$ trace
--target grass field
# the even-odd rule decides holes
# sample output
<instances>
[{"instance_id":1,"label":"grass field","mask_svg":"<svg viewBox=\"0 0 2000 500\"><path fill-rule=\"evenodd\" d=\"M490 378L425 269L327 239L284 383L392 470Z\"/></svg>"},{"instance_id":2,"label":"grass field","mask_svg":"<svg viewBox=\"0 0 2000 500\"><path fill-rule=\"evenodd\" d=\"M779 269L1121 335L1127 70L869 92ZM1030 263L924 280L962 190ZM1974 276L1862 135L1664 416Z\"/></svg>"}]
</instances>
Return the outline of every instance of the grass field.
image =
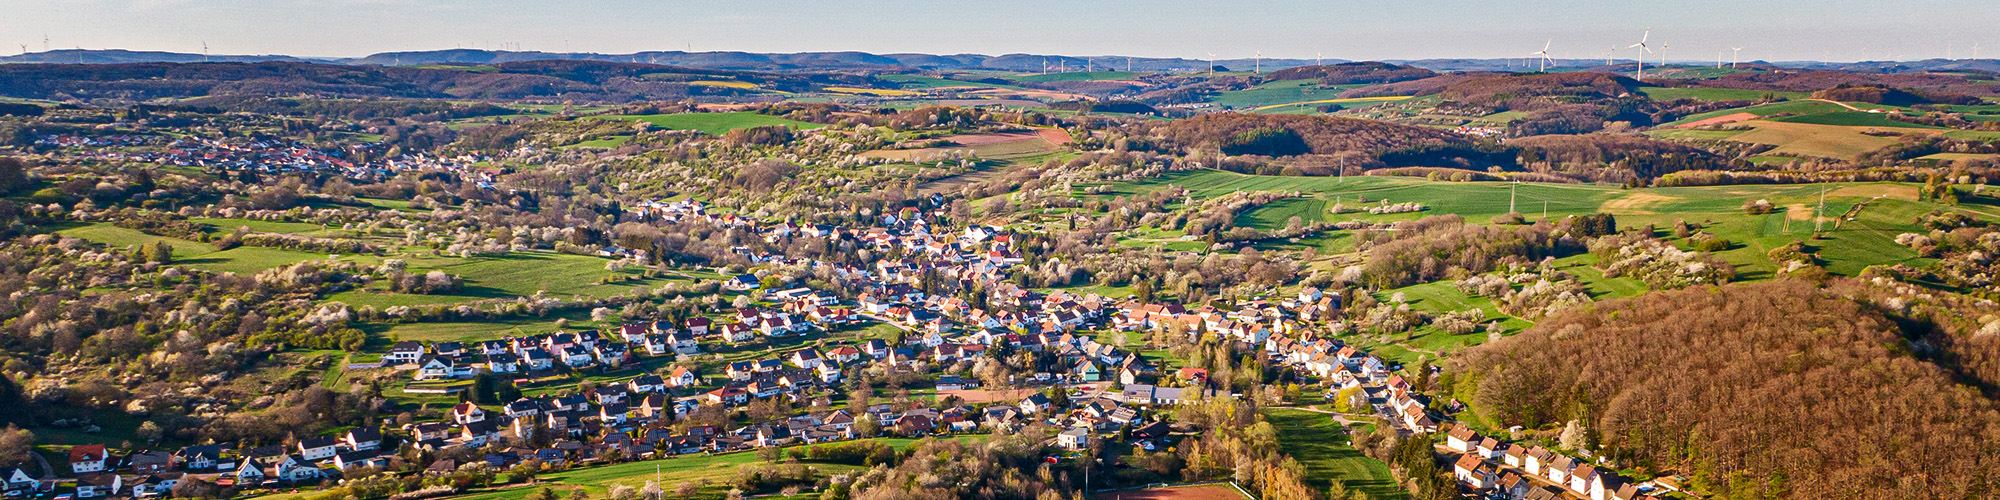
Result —
<instances>
[{"instance_id":1,"label":"grass field","mask_svg":"<svg viewBox=\"0 0 2000 500\"><path fill-rule=\"evenodd\" d=\"M462 277L465 284L457 293L433 295L390 293L379 289L345 292L331 297L354 306L371 305L381 308L396 305L420 305L452 303L483 299L530 296L542 291L549 297L567 298L576 295L603 297L624 293L641 287L654 288L673 280L686 280L680 277L623 280L611 283L601 283L606 277L638 277L638 271L607 271L604 266L608 260L600 257L544 252L519 252L501 256L464 258L426 258L411 260L412 271L437 270Z\"/></svg>"},{"instance_id":2,"label":"grass field","mask_svg":"<svg viewBox=\"0 0 2000 500\"><path fill-rule=\"evenodd\" d=\"M1124 490L1096 493L1091 498L1097 500L1248 500L1252 497L1246 496L1235 487L1227 484L1200 484L1200 485Z\"/></svg>"},{"instance_id":3,"label":"grass field","mask_svg":"<svg viewBox=\"0 0 2000 500\"><path fill-rule=\"evenodd\" d=\"M1743 280L1768 279L1775 270L1767 256L1768 250L1811 236L1810 206L1816 204L1821 188L1828 189L1828 218L1862 201L1875 200L1852 221L1844 221L1818 243L1831 273L1853 276L1870 265L1926 262L1892 241L1895 235L1919 229L1912 223L1917 216L1932 210L1956 210L1990 220L1996 219L1964 208L1917 201L1911 185L1891 183L1847 183L1820 185L1743 185L1622 190L1612 186L1525 183L1514 189L1514 206L1532 220L1540 217L1545 203L1550 217L1604 212L1616 215L1621 228L1650 224L1667 229L1676 219L1705 224L1707 230L1738 244L1716 255L1736 266ZM1197 198L1209 198L1236 191L1301 191L1311 198L1285 200L1239 214L1236 223L1262 228L1283 227L1287 218L1315 212L1314 203L1329 204L1337 199L1351 204L1357 195L1371 200L1425 202L1429 211L1394 215L1322 214L1319 220L1336 221L1348 220L1393 221L1456 213L1472 223L1486 224L1492 216L1507 212L1510 184L1495 182L1459 183L1388 177L1350 177L1346 178L1257 176L1212 170L1176 173L1143 181L1114 184L1111 196L1130 195L1173 184L1187 187ZM1744 202L1763 198L1782 207L1794 207L1790 214L1744 215L1740 207ZM1175 234L1131 235L1152 240L1171 240ZM1160 241L1141 241L1138 246L1160 245ZM1781 124L1785 126L1824 127L1819 125ZM1592 271L1572 270L1573 275ZM1612 285L1593 284L1594 289Z\"/></svg>"},{"instance_id":4,"label":"grass field","mask_svg":"<svg viewBox=\"0 0 2000 500\"><path fill-rule=\"evenodd\" d=\"M726 112L724 113L687 113L652 115L609 115L593 117L599 119L637 121L642 121L662 128L676 130L693 130L712 135L721 135L731 130L764 126L786 126L801 129L816 129L825 125L797 121L772 116L746 112Z\"/></svg>"},{"instance_id":5,"label":"grass field","mask_svg":"<svg viewBox=\"0 0 2000 500\"><path fill-rule=\"evenodd\" d=\"M1647 87L1639 89L1641 93L1655 100L1672 100L1686 98L1714 101L1727 101L1734 100L1755 101L1770 95L1791 99L1807 98L1809 93L1799 92L1780 92L1722 88L1687 88Z\"/></svg>"},{"instance_id":6,"label":"grass field","mask_svg":"<svg viewBox=\"0 0 2000 500\"><path fill-rule=\"evenodd\" d=\"M1140 74L1136 72L1112 71L1098 71L1090 72L1069 72L1012 76L1007 79L1023 82L1056 82L1106 80L1130 80Z\"/></svg>"},{"instance_id":7,"label":"grass field","mask_svg":"<svg viewBox=\"0 0 2000 500\"><path fill-rule=\"evenodd\" d=\"M1266 83L1242 90L1222 92L1211 97L1206 101L1217 105L1235 108L1253 108L1321 100L1337 99L1340 92L1357 86L1323 86L1312 80L1293 80Z\"/></svg>"},{"instance_id":8,"label":"grass field","mask_svg":"<svg viewBox=\"0 0 2000 500\"><path fill-rule=\"evenodd\" d=\"M120 248L165 241L173 248L174 262L209 271L249 274L274 267L290 265L305 261L326 259L329 255L261 247L243 246L224 251L217 251L213 246L206 243L152 235L106 223L96 223L57 231L61 235L79 238ZM366 263L379 263L379 259L369 256L342 256L344 260L356 260Z\"/></svg>"},{"instance_id":9,"label":"grass field","mask_svg":"<svg viewBox=\"0 0 2000 500\"><path fill-rule=\"evenodd\" d=\"M1347 433L1327 415L1302 410L1274 408L1265 411L1265 418L1279 430L1281 450L1299 461L1307 470L1307 481L1317 489L1323 489L1335 481L1342 482L1348 489L1364 491L1371 500L1407 499L1407 492L1400 487L1386 464L1364 456L1350 445Z\"/></svg>"},{"instance_id":10,"label":"grass field","mask_svg":"<svg viewBox=\"0 0 2000 500\"><path fill-rule=\"evenodd\" d=\"M1868 127L1914 128L1921 129L1943 129L1939 127L1915 124L1893 120L1879 113L1874 113L1851 111L1836 112L1773 118L1771 121L1828 125Z\"/></svg>"},{"instance_id":11,"label":"grass field","mask_svg":"<svg viewBox=\"0 0 2000 500\"><path fill-rule=\"evenodd\" d=\"M909 89L919 89L949 87L969 87L1015 89L1022 88L1014 85L1009 85L958 80L918 75L880 75L876 78L884 81L895 82Z\"/></svg>"},{"instance_id":12,"label":"grass field","mask_svg":"<svg viewBox=\"0 0 2000 500\"><path fill-rule=\"evenodd\" d=\"M1754 130L1730 137L1733 141L1779 146L1769 153L1842 159L1852 159L1863 153L1897 143L1894 137L1881 137L1864 134L1872 128L1822 124L1762 120L1747 122ZM1927 133L1931 130L1910 127L1882 127L1875 130L1905 131L1912 133Z\"/></svg>"},{"instance_id":13,"label":"grass field","mask_svg":"<svg viewBox=\"0 0 2000 500\"><path fill-rule=\"evenodd\" d=\"M1737 113L1748 113L1763 117L1778 115L1803 115L1850 112L1847 108L1835 103L1810 100L1793 100L1715 111L1691 115L1662 126L1672 126ZM1875 105L1864 103L1847 103L1851 106L1862 109L1895 109L1892 107Z\"/></svg>"}]
</instances>

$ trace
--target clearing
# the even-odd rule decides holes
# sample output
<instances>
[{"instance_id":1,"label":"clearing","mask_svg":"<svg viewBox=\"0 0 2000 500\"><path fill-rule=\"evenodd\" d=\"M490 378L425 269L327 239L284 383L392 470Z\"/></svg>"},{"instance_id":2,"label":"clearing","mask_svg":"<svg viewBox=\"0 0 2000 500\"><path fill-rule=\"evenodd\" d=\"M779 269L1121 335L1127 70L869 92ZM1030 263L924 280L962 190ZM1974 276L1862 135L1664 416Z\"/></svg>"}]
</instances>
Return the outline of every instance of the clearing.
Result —
<instances>
[{"instance_id":1,"label":"clearing","mask_svg":"<svg viewBox=\"0 0 2000 500\"><path fill-rule=\"evenodd\" d=\"M1095 494L1092 498L1096 500L1244 500L1249 499L1234 487L1226 484L1203 484L1201 485L1102 492Z\"/></svg>"}]
</instances>

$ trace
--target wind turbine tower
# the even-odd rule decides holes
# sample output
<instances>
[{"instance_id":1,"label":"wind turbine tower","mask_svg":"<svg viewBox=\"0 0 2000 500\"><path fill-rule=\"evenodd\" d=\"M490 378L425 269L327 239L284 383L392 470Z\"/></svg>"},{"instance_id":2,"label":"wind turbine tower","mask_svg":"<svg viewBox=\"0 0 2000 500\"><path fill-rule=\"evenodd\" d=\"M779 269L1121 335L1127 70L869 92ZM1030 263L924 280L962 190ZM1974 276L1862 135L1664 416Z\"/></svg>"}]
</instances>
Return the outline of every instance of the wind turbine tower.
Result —
<instances>
[{"instance_id":1,"label":"wind turbine tower","mask_svg":"<svg viewBox=\"0 0 2000 500\"><path fill-rule=\"evenodd\" d=\"M1643 68L1645 55L1653 53L1647 43L1650 36L1650 28L1647 28L1643 35L1641 41L1625 48L1630 49L1641 49L1635 58L1637 63L1635 74L1635 80L1643 81Z\"/></svg>"},{"instance_id":2,"label":"wind turbine tower","mask_svg":"<svg viewBox=\"0 0 2000 500\"><path fill-rule=\"evenodd\" d=\"M1732 69L1736 68L1740 58L1740 51L1744 49L1741 47L1731 47L1732 55L1730 65Z\"/></svg>"},{"instance_id":3,"label":"wind turbine tower","mask_svg":"<svg viewBox=\"0 0 2000 500\"><path fill-rule=\"evenodd\" d=\"M1546 72L1548 65L1551 60L1548 52L1552 45L1552 38L1545 43L1545 46L1542 50L1529 54L1534 56L1538 56L1540 61L1540 72Z\"/></svg>"},{"instance_id":4,"label":"wind turbine tower","mask_svg":"<svg viewBox=\"0 0 2000 500\"><path fill-rule=\"evenodd\" d=\"M1255 55L1253 69L1253 74L1257 74L1261 73L1261 51L1257 51Z\"/></svg>"},{"instance_id":5,"label":"wind turbine tower","mask_svg":"<svg viewBox=\"0 0 2000 500\"><path fill-rule=\"evenodd\" d=\"M1211 78L1214 73L1216 53L1209 53L1208 70L1208 74Z\"/></svg>"},{"instance_id":6,"label":"wind turbine tower","mask_svg":"<svg viewBox=\"0 0 2000 500\"><path fill-rule=\"evenodd\" d=\"M202 41L203 59L203 63L210 62L209 47L205 40Z\"/></svg>"}]
</instances>

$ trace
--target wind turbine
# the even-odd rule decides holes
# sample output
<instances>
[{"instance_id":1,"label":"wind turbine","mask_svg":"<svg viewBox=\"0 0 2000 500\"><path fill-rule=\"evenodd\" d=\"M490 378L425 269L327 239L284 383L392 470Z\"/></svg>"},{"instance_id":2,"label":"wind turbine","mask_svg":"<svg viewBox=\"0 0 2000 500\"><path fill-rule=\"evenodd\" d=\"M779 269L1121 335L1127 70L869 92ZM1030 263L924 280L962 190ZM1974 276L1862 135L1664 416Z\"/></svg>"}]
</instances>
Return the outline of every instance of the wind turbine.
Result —
<instances>
[{"instance_id":1,"label":"wind turbine","mask_svg":"<svg viewBox=\"0 0 2000 500\"><path fill-rule=\"evenodd\" d=\"M1545 46L1542 50L1529 54L1540 58L1540 72L1546 72L1548 64L1551 60L1548 51L1552 46L1552 38L1545 43Z\"/></svg>"},{"instance_id":2,"label":"wind turbine","mask_svg":"<svg viewBox=\"0 0 2000 500\"><path fill-rule=\"evenodd\" d=\"M1316 52L1316 61L1315 66L1323 66L1323 53Z\"/></svg>"},{"instance_id":3,"label":"wind turbine","mask_svg":"<svg viewBox=\"0 0 2000 500\"><path fill-rule=\"evenodd\" d=\"M1718 56L1716 66L1717 70L1723 67L1723 61L1724 51L1718 50Z\"/></svg>"},{"instance_id":4,"label":"wind turbine","mask_svg":"<svg viewBox=\"0 0 2000 500\"><path fill-rule=\"evenodd\" d=\"M1635 72L1635 80L1643 81L1643 72L1644 56L1653 52L1647 44L1650 34L1650 28L1647 28L1643 35L1641 41L1625 48L1630 49L1636 48L1641 50L1635 59L1638 65Z\"/></svg>"},{"instance_id":5,"label":"wind turbine","mask_svg":"<svg viewBox=\"0 0 2000 500\"><path fill-rule=\"evenodd\" d=\"M1669 49L1668 45L1663 43L1660 52L1659 50L1660 60L1658 67L1663 68L1668 65L1668 60L1667 53Z\"/></svg>"},{"instance_id":6,"label":"wind turbine","mask_svg":"<svg viewBox=\"0 0 2000 500\"><path fill-rule=\"evenodd\" d=\"M1214 73L1216 53L1209 53L1208 70L1208 74L1211 78Z\"/></svg>"},{"instance_id":7,"label":"wind turbine","mask_svg":"<svg viewBox=\"0 0 2000 500\"><path fill-rule=\"evenodd\" d=\"M27 55L28 51L28 44L19 44L21 49L21 55L23 56Z\"/></svg>"},{"instance_id":8,"label":"wind turbine","mask_svg":"<svg viewBox=\"0 0 2000 500\"><path fill-rule=\"evenodd\" d=\"M203 50L203 62L209 62L209 47L205 40L201 42Z\"/></svg>"},{"instance_id":9,"label":"wind turbine","mask_svg":"<svg viewBox=\"0 0 2000 500\"><path fill-rule=\"evenodd\" d=\"M1744 49L1741 47L1731 47L1732 54L1730 66L1732 69L1736 68L1738 63L1740 59L1740 50Z\"/></svg>"},{"instance_id":10,"label":"wind turbine","mask_svg":"<svg viewBox=\"0 0 2000 500\"><path fill-rule=\"evenodd\" d=\"M1257 74L1261 73L1261 51L1257 51L1255 55L1253 70L1253 74Z\"/></svg>"}]
</instances>

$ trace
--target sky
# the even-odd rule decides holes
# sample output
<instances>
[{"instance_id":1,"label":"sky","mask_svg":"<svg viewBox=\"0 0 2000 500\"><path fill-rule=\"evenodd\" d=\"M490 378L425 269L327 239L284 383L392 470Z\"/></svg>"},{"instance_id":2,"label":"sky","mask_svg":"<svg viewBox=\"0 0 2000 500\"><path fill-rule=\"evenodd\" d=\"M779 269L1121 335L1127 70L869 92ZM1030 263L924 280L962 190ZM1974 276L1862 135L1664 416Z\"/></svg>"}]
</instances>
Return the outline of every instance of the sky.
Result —
<instances>
[{"instance_id":1,"label":"sky","mask_svg":"<svg viewBox=\"0 0 2000 500\"><path fill-rule=\"evenodd\" d=\"M1992 0L1698 0L1637 2L1612 0L1475 1L1471 0L1257 0L1159 1L1041 0L933 1L607 0L603 1L459 0L0 0L0 53L75 48L149 50L200 53L205 42L212 54L271 54L352 58L380 52L465 48L614 53L660 50L777 52L856 51L879 53L1108 55L1229 59L1255 56L1360 60L1524 57L1552 40L1550 53L1559 58L1602 58L1614 47L1627 59L1638 49L1623 50L1651 27L1650 43L1677 61L1709 61L1731 46L1743 47L1742 60L1901 60L1971 56L1976 43L1983 58L2000 58L2000 1Z\"/></svg>"}]
</instances>

